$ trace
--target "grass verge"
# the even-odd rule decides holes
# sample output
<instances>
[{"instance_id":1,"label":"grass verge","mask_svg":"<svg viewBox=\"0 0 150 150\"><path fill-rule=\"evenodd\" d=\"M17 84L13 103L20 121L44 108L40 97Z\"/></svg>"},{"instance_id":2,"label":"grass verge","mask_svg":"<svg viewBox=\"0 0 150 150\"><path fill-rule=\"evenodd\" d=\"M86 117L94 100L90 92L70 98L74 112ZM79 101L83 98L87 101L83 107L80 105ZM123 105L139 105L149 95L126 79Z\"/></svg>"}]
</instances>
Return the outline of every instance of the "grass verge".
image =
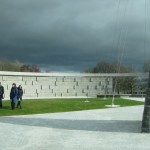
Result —
<instances>
[{"instance_id":1,"label":"grass verge","mask_svg":"<svg viewBox=\"0 0 150 150\"><path fill-rule=\"evenodd\" d=\"M8 116L19 115L38 114L49 113L62 112L77 111L84 110L97 109L101 109L106 108L105 105L110 105L111 103L111 99L103 100L105 99L96 98L87 99L89 100L89 102L85 102L84 103L85 99L49 99L31 100L23 100L22 103L22 109L16 108L15 110L11 110L10 105L10 101L3 101L3 109L0 109L0 116ZM127 100L119 98L116 98L115 100L115 104L118 105L120 105L121 107L130 106L141 105L145 104L143 102Z\"/></svg>"}]
</instances>

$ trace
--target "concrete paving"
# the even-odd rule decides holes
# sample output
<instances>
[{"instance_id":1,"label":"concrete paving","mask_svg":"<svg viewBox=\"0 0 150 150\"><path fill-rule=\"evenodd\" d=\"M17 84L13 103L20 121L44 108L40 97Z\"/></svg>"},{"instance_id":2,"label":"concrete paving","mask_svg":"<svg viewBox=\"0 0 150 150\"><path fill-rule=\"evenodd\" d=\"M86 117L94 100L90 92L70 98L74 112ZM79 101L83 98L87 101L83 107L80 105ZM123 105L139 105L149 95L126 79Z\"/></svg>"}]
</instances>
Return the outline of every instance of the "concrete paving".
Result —
<instances>
[{"instance_id":1,"label":"concrete paving","mask_svg":"<svg viewBox=\"0 0 150 150\"><path fill-rule=\"evenodd\" d=\"M22 116L6 117L0 117L0 150L150 150L150 134L141 133L141 123L143 111L144 106L132 106L134 107L112 108L96 110L81 111L61 113L56 113L33 115Z\"/></svg>"}]
</instances>

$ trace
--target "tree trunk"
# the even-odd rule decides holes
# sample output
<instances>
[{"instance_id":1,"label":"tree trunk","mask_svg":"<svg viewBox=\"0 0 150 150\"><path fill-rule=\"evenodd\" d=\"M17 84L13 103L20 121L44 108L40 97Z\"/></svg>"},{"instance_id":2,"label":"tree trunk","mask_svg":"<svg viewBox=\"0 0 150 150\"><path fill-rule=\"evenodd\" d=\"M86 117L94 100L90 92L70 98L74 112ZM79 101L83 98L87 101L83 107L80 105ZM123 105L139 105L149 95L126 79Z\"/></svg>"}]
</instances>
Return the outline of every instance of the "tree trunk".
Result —
<instances>
[{"instance_id":1,"label":"tree trunk","mask_svg":"<svg viewBox=\"0 0 150 150\"><path fill-rule=\"evenodd\" d=\"M142 126L142 132L149 133L150 133L150 71L149 73L149 77L148 86L146 94L145 102L143 115Z\"/></svg>"},{"instance_id":2,"label":"tree trunk","mask_svg":"<svg viewBox=\"0 0 150 150\"><path fill-rule=\"evenodd\" d=\"M133 88L134 87L130 86L130 91L132 95L133 93Z\"/></svg>"}]
</instances>

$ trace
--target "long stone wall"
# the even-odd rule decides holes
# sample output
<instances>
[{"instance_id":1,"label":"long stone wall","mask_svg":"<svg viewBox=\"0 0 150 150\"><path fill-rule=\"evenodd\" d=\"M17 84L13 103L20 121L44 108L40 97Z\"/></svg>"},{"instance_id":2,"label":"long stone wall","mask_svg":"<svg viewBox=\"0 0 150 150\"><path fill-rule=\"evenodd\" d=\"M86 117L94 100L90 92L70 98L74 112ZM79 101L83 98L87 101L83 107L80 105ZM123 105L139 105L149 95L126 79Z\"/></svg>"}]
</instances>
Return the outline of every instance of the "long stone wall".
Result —
<instances>
[{"instance_id":1,"label":"long stone wall","mask_svg":"<svg viewBox=\"0 0 150 150\"><path fill-rule=\"evenodd\" d=\"M148 74L137 73L133 74L134 73L128 74L93 74L73 73L32 73L12 72L8 72L0 71L0 81L4 87L5 89L5 99L9 99L10 90L12 85L12 83L16 83L18 87L18 85L22 85L24 92L24 98L60 98L73 97L77 98L82 97L97 97L97 95L113 94L113 77L120 76L142 76L146 77Z\"/></svg>"},{"instance_id":2,"label":"long stone wall","mask_svg":"<svg viewBox=\"0 0 150 150\"><path fill-rule=\"evenodd\" d=\"M112 77L107 76L97 76L90 74L63 74L59 74L33 73L24 73L4 72L0 72L0 81L4 87L5 89L5 99L9 99L10 90L12 85L12 83L16 83L18 87L18 85L22 85L24 93L24 98L51 98L82 97L97 97L97 95L102 94L102 95L107 94L111 94L112 92Z\"/></svg>"}]
</instances>

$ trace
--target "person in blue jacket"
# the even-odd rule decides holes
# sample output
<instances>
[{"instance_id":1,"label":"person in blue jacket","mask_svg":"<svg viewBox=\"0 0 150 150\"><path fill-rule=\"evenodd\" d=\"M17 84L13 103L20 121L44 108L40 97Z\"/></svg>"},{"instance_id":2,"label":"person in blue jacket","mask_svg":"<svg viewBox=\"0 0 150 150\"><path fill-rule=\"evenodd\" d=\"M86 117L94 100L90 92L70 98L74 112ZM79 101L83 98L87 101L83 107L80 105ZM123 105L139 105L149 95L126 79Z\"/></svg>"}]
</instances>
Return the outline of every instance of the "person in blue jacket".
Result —
<instances>
[{"instance_id":1,"label":"person in blue jacket","mask_svg":"<svg viewBox=\"0 0 150 150\"><path fill-rule=\"evenodd\" d=\"M17 99L18 94L18 90L15 83L13 83L12 86L10 93L11 106L12 110L15 109L15 104L18 100Z\"/></svg>"}]
</instances>

